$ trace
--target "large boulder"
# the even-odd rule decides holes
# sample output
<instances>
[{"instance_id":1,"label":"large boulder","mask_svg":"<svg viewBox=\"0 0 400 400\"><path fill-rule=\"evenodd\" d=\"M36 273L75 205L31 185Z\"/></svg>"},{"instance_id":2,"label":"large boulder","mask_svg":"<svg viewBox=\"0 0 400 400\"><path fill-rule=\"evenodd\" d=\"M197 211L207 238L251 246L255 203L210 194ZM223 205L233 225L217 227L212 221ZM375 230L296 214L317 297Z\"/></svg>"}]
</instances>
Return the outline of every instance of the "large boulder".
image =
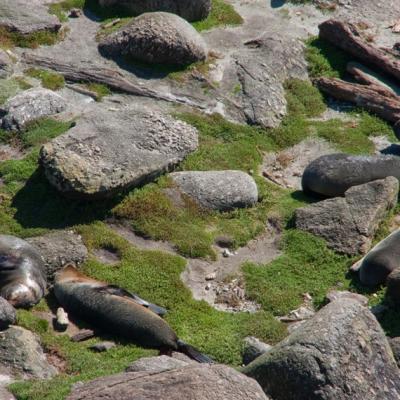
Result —
<instances>
[{"instance_id":1,"label":"large boulder","mask_svg":"<svg viewBox=\"0 0 400 400\"><path fill-rule=\"evenodd\" d=\"M162 11L176 14L189 21L195 21L203 19L209 15L211 8L211 0L99 0L99 5L108 10L109 10L113 7L117 7L122 9L134 16L149 12Z\"/></svg>"},{"instance_id":2,"label":"large boulder","mask_svg":"<svg viewBox=\"0 0 400 400\"><path fill-rule=\"evenodd\" d=\"M295 224L297 228L321 237L325 239L329 247L340 253L352 255L364 253L369 249L373 237L380 223L397 202L399 183L395 177L389 177L383 180L379 180L350 188L345 193L344 197L324 200L296 210L295 215Z\"/></svg>"},{"instance_id":3,"label":"large boulder","mask_svg":"<svg viewBox=\"0 0 400 400\"><path fill-rule=\"evenodd\" d=\"M0 366L4 367L12 372L12 375L18 378L28 378L47 379L56 375L57 371L55 367L49 364L43 351L40 345L40 341L37 335L21 327L12 326L4 331L0 331Z\"/></svg>"},{"instance_id":4,"label":"large boulder","mask_svg":"<svg viewBox=\"0 0 400 400\"><path fill-rule=\"evenodd\" d=\"M162 356L146 357L142 358L136 361L126 368L126 372L140 372L157 373L171 370L181 368L186 366L193 361L185 361L164 355L160 355Z\"/></svg>"},{"instance_id":5,"label":"large boulder","mask_svg":"<svg viewBox=\"0 0 400 400\"><path fill-rule=\"evenodd\" d=\"M54 274L66 264L71 263L78 265L84 262L88 256L88 251L80 235L76 234L72 231L63 230L61 231L56 231L40 236L27 239L30 244L37 248L45 263L46 273L48 282L52 282L54 279Z\"/></svg>"},{"instance_id":6,"label":"large boulder","mask_svg":"<svg viewBox=\"0 0 400 400\"><path fill-rule=\"evenodd\" d=\"M9 327L9 325L15 324L17 318L16 316L16 312L14 308L7 300L2 297L0 297L0 331Z\"/></svg>"},{"instance_id":7,"label":"large boulder","mask_svg":"<svg viewBox=\"0 0 400 400\"><path fill-rule=\"evenodd\" d=\"M61 28L61 24L57 17L48 13L48 5L41 0L0 0L0 26L14 32L26 35L27 34L32 34L41 31L57 32Z\"/></svg>"},{"instance_id":8,"label":"large boulder","mask_svg":"<svg viewBox=\"0 0 400 400\"><path fill-rule=\"evenodd\" d=\"M181 368L159 372L129 372L100 378L76 387L72 391L66 400L132 400L136 399L147 400L157 400L161 399L176 400L219 400L223 399L236 400L267 400L266 396L256 381L245 376L231 368L223 365L189 364Z\"/></svg>"},{"instance_id":9,"label":"large boulder","mask_svg":"<svg viewBox=\"0 0 400 400\"><path fill-rule=\"evenodd\" d=\"M388 276L391 272L397 268L400 268L400 229L398 229L376 245L361 261L359 271L359 278L362 284L368 286L377 286L385 283Z\"/></svg>"},{"instance_id":10,"label":"large boulder","mask_svg":"<svg viewBox=\"0 0 400 400\"><path fill-rule=\"evenodd\" d=\"M243 341L242 360L244 365L247 365L263 354L267 352L272 349L272 346L265 343L254 337L246 337Z\"/></svg>"},{"instance_id":11,"label":"large boulder","mask_svg":"<svg viewBox=\"0 0 400 400\"><path fill-rule=\"evenodd\" d=\"M166 64L179 66L183 66L205 60L207 56L207 47L201 35L185 20L174 14L162 12L144 13L117 31L104 38L99 44L99 49L101 53L108 57L117 57L121 56L142 62L153 64Z\"/></svg>"},{"instance_id":12,"label":"large boulder","mask_svg":"<svg viewBox=\"0 0 400 400\"><path fill-rule=\"evenodd\" d=\"M257 186L253 178L249 175L241 171L227 170L229 171L191 171L177 172L170 175L173 181L179 190L191 198L202 207L209 209L221 211L227 211L236 208L241 208L254 206L258 200L258 191Z\"/></svg>"},{"instance_id":13,"label":"large boulder","mask_svg":"<svg viewBox=\"0 0 400 400\"><path fill-rule=\"evenodd\" d=\"M23 130L26 126L29 123L44 117L52 116L66 110L67 106L66 101L59 95L50 90L42 88L33 88L18 94L6 102L1 111L4 116L1 125L3 129L10 130Z\"/></svg>"},{"instance_id":14,"label":"large boulder","mask_svg":"<svg viewBox=\"0 0 400 400\"><path fill-rule=\"evenodd\" d=\"M62 193L80 198L97 198L111 196L121 190L139 185L152 180L160 174L170 169L184 159L187 155L196 150L198 143L197 130L188 124L153 110L146 110L126 108L118 111L108 111L101 109L90 113L80 119L75 127L42 147L40 157L48 180Z\"/></svg>"},{"instance_id":15,"label":"large boulder","mask_svg":"<svg viewBox=\"0 0 400 400\"><path fill-rule=\"evenodd\" d=\"M328 197L341 196L351 187L376 180L385 178L389 176L393 176L400 179L400 157L389 155L359 156L349 155L341 153L322 156L315 160L308 165L304 171L302 181L303 190Z\"/></svg>"},{"instance_id":16,"label":"large boulder","mask_svg":"<svg viewBox=\"0 0 400 400\"><path fill-rule=\"evenodd\" d=\"M261 385L266 393L276 400L354 400L377 399L394 400L400 398L400 375L389 344L384 332L372 313L358 301L350 298L341 298L329 304L322 309L310 320L304 323L289 336L271 350L254 361L241 371L257 380Z\"/></svg>"}]
</instances>

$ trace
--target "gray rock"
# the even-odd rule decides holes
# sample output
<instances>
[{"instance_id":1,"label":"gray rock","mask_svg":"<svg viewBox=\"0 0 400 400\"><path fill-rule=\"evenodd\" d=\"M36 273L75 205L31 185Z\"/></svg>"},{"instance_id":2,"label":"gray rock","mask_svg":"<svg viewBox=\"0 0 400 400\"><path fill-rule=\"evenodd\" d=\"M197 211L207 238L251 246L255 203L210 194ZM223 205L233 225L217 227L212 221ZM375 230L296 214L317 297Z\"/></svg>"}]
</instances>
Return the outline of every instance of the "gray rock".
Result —
<instances>
[{"instance_id":1,"label":"gray rock","mask_svg":"<svg viewBox=\"0 0 400 400\"><path fill-rule=\"evenodd\" d=\"M90 349L97 352L104 352L109 350L115 347L117 345L113 342L109 341L106 341L102 342L96 343L90 346Z\"/></svg>"},{"instance_id":2,"label":"gray rock","mask_svg":"<svg viewBox=\"0 0 400 400\"><path fill-rule=\"evenodd\" d=\"M30 122L46 117L54 115L66 110L67 106L66 102L62 97L50 90L42 88L33 88L16 95L16 96L7 101L3 108L3 112L5 115L2 120L2 128L8 130L22 130Z\"/></svg>"},{"instance_id":3,"label":"gray rock","mask_svg":"<svg viewBox=\"0 0 400 400\"><path fill-rule=\"evenodd\" d=\"M41 347L38 336L31 332L20 327L13 326L8 329L0 332L0 365L10 368L19 378L29 378L48 379L58 374L56 368L49 364Z\"/></svg>"},{"instance_id":4,"label":"gray rock","mask_svg":"<svg viewBox=\"0 0 400 400\"><path fill-rule=\"evenodd\" d=\"M315 160L308 165L304 171L302 179L302 184L303 190L329 197L341 196L351 187L391 176L400 179L400 157L390 155L356 156L340 153L323 156Z\"/></svg>"},{"instance_id":5,"label":"gray rock","mask_svg":"<svg viewBox=\"0 0 400 400\"><path fill-rule=\"evenodd\" d=\"M247 365L263 354L267 352L273 347L265 343L254 337L246 337L243 341L242 361L244 365Z\"/></svg>"},{"instance_id":6,"label":"gray rock","mask_svg":"<svg viewBox=\"0 0 400 400\"><path fill-rule=\"evenodd\" d=\"M164 355L160 356L142 358L136 361L126 368L126 372L139 372L158 373L175 369L181 368L189 365L189 363L181 360Z\"/></svg>"},{"instance_id":7,"label":"gray rock","mask_svg":"<svg viewBox=\"0 0 400 400\"><path fill-rule=\"evenodd\" d=\"M117 57L121 56L130 58L135 60L152 64L165 64L183 66L207 59L207 47L201 35L185 20L174 14L159 12L155 13L146 13L136 18L131 22L102 40L99 44L99 49L102 54L108 57Z\"/></svg>"},{"instance_id":8,"label":"gray rock","mask_svg":"<svg viewBox=\"0 0 400 400\"><path fill-rule=\"evenodd\" d=\"M7 300L2 297L0 297L0 330L2 330L8 328L10 324L11 325L15 324L17 318L16 316L16 312L14 308Z\"/></svg>"},{"instance_id":9,"label":"gray rock","mask_svg":"<svg viewBox=\"0 0 400 400\"><path fill-rule=\"evenodd\" d=\"M391 347L394 357L399 368L400 366L400 337L389 338L389 343Z\"/></svg>"},{"instance_id":10,"label":"gray rock","mask_svg":"<svg viewBox=\"0 0 400 400\"><path fill-rule=\"evenodd\" d=\"M342 291L332 290L326 295L326 299L330 302L332 302L336 300L345 298L350 299L352 299L360 302L363 306L367 306L368 304L368 298L360 294L347 291Z\"/></svg>"},{"instance_id":11,"label":"gray rock","mask_svg":"<svg viewBox=\"0 0 400 400\"><path fill-rule=\"evenodd\" d=\"M393 270L400 267L400 229L398 229L376 245L360 262L359 274L359 278L362 284L368 286L377 286L385 283L388 276Z\"/></svg>"},{"instance_id":12,"label":"gray rock","mask_svg":"<svg viewBox=\"0 0 400 400\"><path fill-rule=\"evenodd\" d=\"M0 49L0 79L4 79L10 76L13 72L14 66L13 67L13 62L11 58L6 51Z\"/></svg>"},{"instance_id":13,"label":"gray rock","mask_svg":"<svg viewBox=\"0 0 400 400\"><path fill-rule=\"evenodd\" d=\"M1 0L0 5L0 27L3 27L13 32L17 32L24 35L34 33L40 31L44 31L57 32L62 27L57 17L48 13L48 5L41 0Z\"/></svg>"},{"instance_id":14,"label":"gray rock","mask_svg":"<svg viewBox=\"0 0 400 400\"><path fill-rule=\"evenodd\" d=\"M258 200L258 191L257 186L253 178L249 175L241 171L227 170L229 171L191 171L177 172L170 175L173 181L183 193L187 195L204 208L222 211L231 210L235 208L241 208L254 206Z\"/></svg>"},{"instance_id":15,"label":"gray rock","mask_svg":"<svg viewBox=\"0 0 400 400\"><path fill-rule=\"evenodd\" d=\"M326 240L329 247L340 253L352 255L366 252L369 248L373 237L380 223L389 211L397 202L399 183L396 178L389 177L383 180L379 180L353 187L346 191L344 197L324 200L296 210L295 215L295 224L297 228L309 232Z\"/></svg>"},{"instance_id":16,"label":"gray rock","mask_svg":"<svg viewBox=\"0 0 400 400\"><path fill-rule=\"evenodd\" d=\"M59 307L56 312L55 327L60 331L64 331L68 328L69 324L69 320L68 315L62 307Z\"/></svg>"},{"instance_id":17,"label":"gray rock","mask_svg":"<svg viewBox=\"0 0 400 400\"><path fill-rule=\"evenodd\" d=\"M54 274L60 269L68 263L72 263L76 265L82 264L88 258L88 251L82 240L81 236L76 234L72 231L54 231L44 235L26 239L30 244L37 248L45 262L46 273L48 282L52 282L54 279Z\"/></svg>"},{"instance_id":18,"label":"gray rock","mask_svg":"<svg viewBox=\"0 0 400 400\"><path fill-rule=\"evenodd\" d=\"M99 4L104 8L109 9L112 7L121 7L134 16L149 12L162 11L176 14L189 21L194 21L204 19L209 15L211 8L211 0L99 0Z\"/></svg>"},{"instance_id":19,"label":"gray rock","mask_svg":"<svg viewBox=\"0 0 400 400\"><path fill-rule=\"evenodd\" d=\"M91 113L80 119L75 127L65 134L44 145L41 151L41 162L45 169L45 173L49 181L62 193L80 198L95 198L111 196L124 189L137 186L151 180L176 165L197 148L198 144L197 130L190 125L154 111L145 111L142 106L140 110L125 109L116 112L112 112L102 109Z\"/></svg>"},{"instance_id":20,"label":"gray rock","mask_svg":"<svg viewBox=\"0 0 400 400\"><path fill-rule=\"evenodd\" d=\"M329 304L318 312L311 320L305 322L287 338L243 369L244 373L258 381L266 393L276 400L353 400L376 399L394 400L400 398L400 375L387 339L381 327L370 311L356 300L345 298L341 298Z\"/></svg>"},{"instance_id":21,"label":"gray rock","mask_svg":"<svg viewBox=\"0 0 400 400\"><path fill-rule=\"evenodd\" d=\"M129 372L96 379L73 388L71 393L65 400L111 400L115 399L122 400L140 399L145 400L165 399L172 400L219 400L223 399L236 400L267 400L266 396L256 381L250 379L231 368L223 365L192 364L176 369L157 373L147 372Z\"/></svg>"},{"instance_id":22,"label":"gray rock","mask_svg":"<svg viewBox=\"0 0 400 400\"><path fill-rule=\"evenodd\" d=\"M16 400L16 398L9 392L4 388L0 387L0 399L3 400Z\"/></svg>"}]
</instances>

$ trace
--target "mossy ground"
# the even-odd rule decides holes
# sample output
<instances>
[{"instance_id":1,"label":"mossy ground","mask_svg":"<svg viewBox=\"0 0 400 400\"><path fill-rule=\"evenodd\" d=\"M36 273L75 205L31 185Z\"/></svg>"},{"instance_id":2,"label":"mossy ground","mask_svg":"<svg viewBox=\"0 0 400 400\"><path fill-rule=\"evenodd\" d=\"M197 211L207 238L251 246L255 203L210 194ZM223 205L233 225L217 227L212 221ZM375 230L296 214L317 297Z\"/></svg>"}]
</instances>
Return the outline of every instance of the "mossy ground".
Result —
<instances>
[{"instance_id":1,"label":"mossy ground","mask_svg":"<svg viewBox=\"0 0 400 400\"><path fill-rule=\"evenodd\" d=\"M167 320L180 336L221 362L239 365L242 338L249 334L273 344L285 335L285 328L273 316L283 314L301 304L303 292L311 293L317 306L321 305L328 288L347 288L371 294L347 275L348 266L355 260L330 251L323 240L293 229L290 222L295 209L315 200L301 193L282 189L267 182L258 175L264 152L281 150L308 137L322 137L331 142L340 150L356 153L370 153L374 149L368 137L375 134L385 134L393 138L391 128L379 119L366 113L354 111L352 123L340 120L326 121L316 119L326 108L323 97L307 82L292 80L286 86L289 113L279 128L266 131L258 128L233 124L216 115L182 114L176 116L199 128L200 149L187 158L179 168L187 170L236 169L254 173L262 199L255 208L226 213L204 212L187 199L182 207L175 206L164 191L173 185L167 177L162 177L156 182L104 202L88 203L64 199L47 182L37 162L40 144L66 131L71 124L42 120L17 137L1 132L0 139L4 142L18 143L28 154L21 160L0 162L0 176L4 184L0 188L0 232L25 237L40 234L52 229L71 227L80 232L92 255L94 249L111 247L117 251L121 261L114 266L104 265L91 256L82 268L89 275L124 287L170 310ZM230 235L238 247L263 231L269 216L280 218L283 227L282 256L266 266L248 264L244 266L247 294L262 305L262 311L255 314L218 312L204 302L194 301L179 277L186 264L184 258L154 251L139 251L101 222L107 217L127 219L135 231L147 236L172 242L181 254L197 257L214 257L211 245L217 234ZM11 388L19 400L62 400L69 391L72 383L123 370L129 363L142 356L156 353L119 341L117 347L105 353L92 353L87 347L97 339L73 344L65 335L55 336L50 325L31 311L18 311L19 323L39 334L46 349L57 353L65 362L66 372L49 381L35 381L12 384ZM391 314L385 327L389 333L398 332L399 317ZM51 305L51 297L40 303L35 310L44 311ZM385 223L376 238L383 237L387 230ZM384 292L380 290L374 301L383 298Z\"/></svg>"},{"instance_id":2,"label":"mossy ground","mask_svg":"<svg viewBox=\"0 0 400 400\"><path fill-rule=\"evenodd\" d=\"M0 48L7 49L16 47L31 48L36 48L41 45L54 45L62 37L62 33L57 33L46 31L40 31L30 34L21 34L17 32L12 32L6 29L7 28L0 27Z\"/></svg>"},{"instance_id":3,"label":"mossy ground","mask_svg":"<svg viewBox=\"0 0 400 400\"><path fill-rule=\"evenodd\" d=\"M46 70L33 68L29 68L29 69L25 71L25 74L29 76L40 80L43 87L51 90L56 91L62 89L65 85L65 81L64 77L60 74Z\"/></svg>"}]
</instances>

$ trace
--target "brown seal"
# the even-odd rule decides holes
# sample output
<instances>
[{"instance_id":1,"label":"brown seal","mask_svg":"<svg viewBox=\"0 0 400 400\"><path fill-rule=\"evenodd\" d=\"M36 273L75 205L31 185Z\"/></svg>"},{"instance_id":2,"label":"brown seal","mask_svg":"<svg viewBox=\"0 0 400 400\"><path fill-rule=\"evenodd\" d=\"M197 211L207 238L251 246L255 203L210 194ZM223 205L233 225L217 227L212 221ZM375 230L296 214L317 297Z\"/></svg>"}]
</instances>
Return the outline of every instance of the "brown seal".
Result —
<instances>
[{"instance_id":1,"label":"brown seal","mask_svg":"<svg viewBox=\"0 0 400 400\"><path fill-rule=\"evenodd\" d=\"M38 303L45 293L46 285L46 279L44 262L36 249L31 245L25 241L16 237L8 235L0 235L0 296L6 299L15 307L28 308Z\"/></svg>"},{"instance_id":2,"label":"brown seal","mask_svg":"<svg viewBox=\"0 0 400 400\"><path fill-rule=\"evenodd\" d=\"M179 351L184 353L199 362L212 362L210 358L202 354L191 346L178 339L177 335L167 323L160 316L163 310L162 308L149 303L135 295L119 287L92 279L82 274L73 265L68 265L58 272L55 277L54 293L61 306L71 313L99 328L134 342L144 347L155 348L163 352Z\"/></svg>"}]
</instances>

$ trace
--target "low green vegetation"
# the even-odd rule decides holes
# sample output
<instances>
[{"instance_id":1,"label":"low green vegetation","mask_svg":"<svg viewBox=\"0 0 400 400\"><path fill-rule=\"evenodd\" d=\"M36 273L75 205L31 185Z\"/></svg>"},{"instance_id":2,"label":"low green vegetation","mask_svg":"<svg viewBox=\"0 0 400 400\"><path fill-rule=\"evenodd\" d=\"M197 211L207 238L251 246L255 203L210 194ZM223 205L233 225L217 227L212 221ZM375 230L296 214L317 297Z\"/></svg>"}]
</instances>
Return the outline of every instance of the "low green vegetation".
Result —
<instances>
[{"instance_id":1,"label":"low green vegetation","mask_svg":"<svg viewBox=\"0 0 400 400\"><path fill-rule=\"evenodd\" d=\"M25 35L17 32L12 32L3 27L0 27L0 48L7 49L16 47L31 48L36 48L41 45L54 45L60 38L60 34L52 32L46 31L40 31L30 34Z\"/></svg>"},{"instance_id":2,"label":"low green vegetation","mask_svg":"<svg viewBox=\"0 0 400 400\"><path fill-rule=\"evenodd\" d=\"M85 85L89 91L94 92L96 95L96 101L101 101L104 97L109 95L112 93L108 86L104 85L105 84L91 83L87 83L89 84L85 84Z\"/></svg>"},{"instance_id":3,"label":"low green vegetation","mask_svg":"<svg viewBox=\"0 0 400 400\"><path fill-rule=\"evenodd\" d=\"M78 8L83 9L85 5L86 0L64 0L62 1L57 3L53 3L49 5L49 12L54 15L55 15L59 18L60 22L66 22L68 19L67 14L70 10L74 8Z\"/></svg>"},{"instance_id":4,"label":"low green vegetation","mask_svg":"<svg viewBox=\"0 0 400 400\"><path fill-rule=\"evenodd\" d=\"M31 68L24 72L29 76L40 80L43 87L52 90L56 91L62 89L65 85L65 81L64 77L60 74L42 69Z\"/></svg>"}]
</instances>

